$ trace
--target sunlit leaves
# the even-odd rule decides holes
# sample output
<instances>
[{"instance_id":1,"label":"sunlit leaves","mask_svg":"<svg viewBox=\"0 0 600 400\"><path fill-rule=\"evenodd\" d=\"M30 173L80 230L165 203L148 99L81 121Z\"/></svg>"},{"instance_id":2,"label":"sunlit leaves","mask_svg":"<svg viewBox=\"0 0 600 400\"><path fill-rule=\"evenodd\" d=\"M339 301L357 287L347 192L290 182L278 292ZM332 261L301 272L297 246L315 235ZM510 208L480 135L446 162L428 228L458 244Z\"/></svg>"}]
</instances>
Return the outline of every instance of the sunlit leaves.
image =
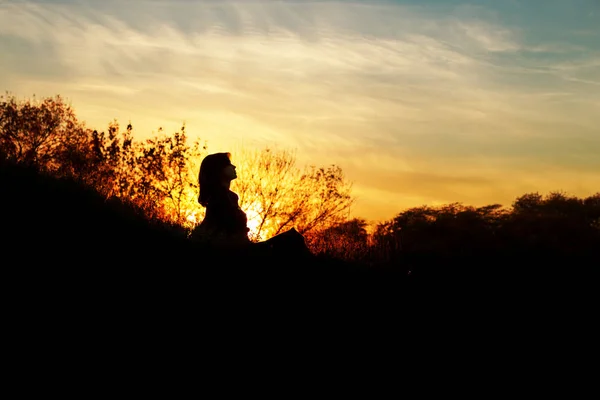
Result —
<instances>
[{"instance_id":1,"label":"sunlit leaves","mask_svg":"<svg viewBox=\"0 0 600 400\"><path fill-rule=\"evenodd\" d=\"M165 134L160 128L157 135L143 141L135 141L131 122L123 132L116 119L109 123L106 131L90 130L77 120L72 109L59 96L38 101L17 101L14 96L9 96L1 102L0 122L1 134L0 150L2 157L34 165L60 176L68 176L93 187L108 198L116 197L133 203L143 210L147 216L191 228L202 220L205 211L197 202L198 187L197 178L200 163L208 149L198 141L188 145L185 126L172 134ZM232 188L240 195L240 206L248 213L252 240L263 240L293 227L304 233L329 227L344 220L353 200L350 195L351 186L345 179L340 167L333 165L327 168L308 167L301 169L296 166L294 152L267 149L260 151L244 151L234 155L239 177Z\"/></svg>"},{"instance_id":2,"label":"sunlit leaves","mask_svg":"<svg viewBox=\"0 0 600 400\"><path fill-rule=\"evenodd\" d=\"M509 209L498 204L476 207L453 203L435 207L425 206L406 209L391 220L378 224L372 234L367 233L366 222L359 219L347 220L352 203L351 188L340 167L336 165L297 167L295 152L268 148L261 150L243 150L232 155L238 170L238 178L233 182L232 189L239 194L241 207L246 212L252 240L264 240L293 227L305 235L312 249L342 258L395 261L408 254L489 254L500 251L510 252L525 249L540 249L545 252L563 250L574 254L600 247L600 193L583 199L560 192L552 192L545 196L538 193L529 193L517 198ZM91 186L106 197L133 203L148 217L191 229L203 219L204 209L197 203L198 189L197 178L200 164L208 149L198 141L189 144L185 126L170 135L159 130L157 135L142 141L136 140L131 122L123 131L116 120L109 123L106 131L91 130L78 120L70 106L59 97L18 101L12 96L0 97L0 158L35 167L58 177L67 177Z\"/></svg>"},{"instance_id":3,"label":"sunlit leaves","mask_svg":"<svg viewBox=\"0 0 600 400\"><path fill-rule=\"evenodd\" d=\"M81 133L82 126L77 120L71 107L65 103L61 97L47 98L40 101L35 98L20 102L13 96L0 96L0 144L5 158L30 165L44 166L48 169L55 169L58 165L57 155L64 150L77 138L73 136Z\"/></svg>"},{"instance_id":4,"label":"sunlit leaves","mask_svg":"<svg viewBox=\"0 0 600 400\"><path fill-rule=\"evenodd\" d=\"M8 96L0 101L0 154L3 158L34 166L57 175L73 178L93 187L108 198L113 196L133 203L145 211L146 216L191 227L201 218L201 210L196 200L197 194L196 176L199 160L206 148L198 142L188 145L184 126L172 135L166 135L159 131L159 135L142 142L134 140L132 124L128 124L125 131L121 132L117 120L109 123L107 131L90 130L77 120L71 107L58 96L40 101L30 100L19 101L13 96Z\"/></svg>"},{"instance_id":5,"label":"sunlit leaves","mask_svg":"<svg viewBox=\"0 0 600 400\"><path fill-rule=\"evenodd\" d=\"M234 182L234 190L239 194L241 207L248 212L255 239L266 239L293 227L304 234L317 229L324 229L346 219L348 211L353 202L351 195L351 184L347 182L340 167L334 165L327 168L317 168L313 166L302 168L296 166L295 153L290 151L267 148L259 151L244 151L236 155L240 177Z\"/></svg>"}]
</instances>

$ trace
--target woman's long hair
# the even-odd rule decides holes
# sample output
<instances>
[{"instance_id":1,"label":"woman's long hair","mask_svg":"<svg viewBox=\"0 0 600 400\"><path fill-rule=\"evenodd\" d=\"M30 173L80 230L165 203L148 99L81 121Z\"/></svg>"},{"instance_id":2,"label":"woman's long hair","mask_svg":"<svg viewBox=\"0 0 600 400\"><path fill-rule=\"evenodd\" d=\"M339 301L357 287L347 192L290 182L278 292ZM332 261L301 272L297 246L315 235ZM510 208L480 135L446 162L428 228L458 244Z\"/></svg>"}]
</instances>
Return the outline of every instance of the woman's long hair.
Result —
<instances>
[{"instance_id":1,"label":"woman's long hair","mask_svg":"<svg viewBox=\"0 0 600 400\"><path fill-rule=\"evenodd\" d=\"M231 155L228 151L221 153L216 153L208 155L202 161L200 168L198 181L199 183L199 194L198 201L202 206L206 207L210 198L216 189L220 187L221 183L221 173L226 166L231 164Z\"/></svg>"}]
</instances>

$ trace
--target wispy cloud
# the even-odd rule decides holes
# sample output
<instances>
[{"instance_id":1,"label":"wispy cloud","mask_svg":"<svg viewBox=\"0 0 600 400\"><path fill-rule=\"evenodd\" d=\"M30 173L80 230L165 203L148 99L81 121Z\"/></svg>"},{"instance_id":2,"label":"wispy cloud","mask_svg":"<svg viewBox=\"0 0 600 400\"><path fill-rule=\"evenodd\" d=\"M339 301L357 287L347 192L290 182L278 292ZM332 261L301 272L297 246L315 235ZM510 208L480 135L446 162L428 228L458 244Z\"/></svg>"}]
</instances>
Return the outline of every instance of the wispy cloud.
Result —
<instances>
[{"instance_id":1,"label":"wispy cloud","mask_svg":"<svg viewBox=\"0 0 600 400\"><path fill-rule=\"evenodd\" d=\"M565 174L577 167L567 160L594 157L591 150L600 151L600 141L593 139L600 122L599 109L600 55L581 44L527 41L524 26L520 30L478 13L440 13L436 8L365 2L135 2L124 3L68 2L10 2L0 4L0 43L10 43L11 62L0 69L11 81L0 80L7 88L26 96L31 91L63 94L73 99L82 118L103 124L115 117L145 122L146 132L167 121L176 125L185 120L190 130L222 147L242 141L288 145L298 149L299 161L342 165L360 192L381 191L400 202L418 198L431 202L468 200L486 202L504 192L502 199L514 196L516 188L525 188L532 176L541 176L548 159L556 158ZM29 69L18 70L19 63L30 63Z\"/></svg>"}]
</instances>

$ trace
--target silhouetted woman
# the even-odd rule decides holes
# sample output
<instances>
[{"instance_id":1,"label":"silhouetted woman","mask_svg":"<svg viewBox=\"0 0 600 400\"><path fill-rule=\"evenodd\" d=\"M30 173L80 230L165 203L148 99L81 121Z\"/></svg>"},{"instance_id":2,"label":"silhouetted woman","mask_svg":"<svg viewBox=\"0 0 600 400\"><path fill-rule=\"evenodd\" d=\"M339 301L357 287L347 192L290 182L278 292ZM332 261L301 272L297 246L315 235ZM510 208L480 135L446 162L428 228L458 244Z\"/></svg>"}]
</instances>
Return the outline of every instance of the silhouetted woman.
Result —
<instances>
[{"instance_id":1,"label":"silhouetted woman","mask_svg":"<svg viewBox=\"0 0 600 400\"><path fill-rule=\"evenodd\" d=\"M237 178L236 168L230 161L231 153L216 153L206 156L202 161L199 174L199 184L200 188L198 201L206 210L205 217L201 224L194 230L193 238L204 243L220 246L236 246L249 244L247 221L246 215L239 207L237 194L230 190L231 181Z\"/></svg>"},{"instance_id":2,"label":"silhouetted woman","mask_svg":"<svg viewBox=\"0 0 600 400\"><path fill-rule=\"evenodd\" d=\"M247 216L241 209L238 202L239 198L237 194L230 190L231 181L237 178L236 167L231 162L231 154L226 152L211 154L205 157L201 163L199 175L199 203L206 208L205 218L194 230L192 234L192 240L216 247L250 250L252 254L269 255L282 255L286 254L289 256L310 255L303 236L293 228L266 241L253 244L248 237Z\"/></svg>"}]
</instances>

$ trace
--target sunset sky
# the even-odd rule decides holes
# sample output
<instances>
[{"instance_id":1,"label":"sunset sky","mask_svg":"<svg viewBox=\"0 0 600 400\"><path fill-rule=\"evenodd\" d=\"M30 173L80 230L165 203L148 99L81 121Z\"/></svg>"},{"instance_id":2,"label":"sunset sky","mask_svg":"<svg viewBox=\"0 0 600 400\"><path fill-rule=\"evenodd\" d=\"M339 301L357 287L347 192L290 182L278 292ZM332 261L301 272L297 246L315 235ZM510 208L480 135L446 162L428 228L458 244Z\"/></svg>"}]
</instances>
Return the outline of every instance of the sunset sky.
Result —
<instances>
[{"instance_id":1,"label":"sunset sky","mask_svg":"<svg viewBox=\"0 0 600 400\"><path fill-rule=\"evenodd\" d=\"M467 205L509 204L524 193L560 190L583 197L600 191L600 0L526 0L318 1L70 0L23 1L0 0L0 90L24 98L61 95L73 106L79 118L92 128L103 129L115 118L124 126L131 120L138 139L153 135L160 126L168 132L177 130L185 121L189 135L207 140L209 152L232 151L235 164L235 149L274 147L296 151L299 166L338 164L353 185L357 200L352 215L370 220L388 220L407 207L461 202Z\"/></svg>"}]
</instances>

